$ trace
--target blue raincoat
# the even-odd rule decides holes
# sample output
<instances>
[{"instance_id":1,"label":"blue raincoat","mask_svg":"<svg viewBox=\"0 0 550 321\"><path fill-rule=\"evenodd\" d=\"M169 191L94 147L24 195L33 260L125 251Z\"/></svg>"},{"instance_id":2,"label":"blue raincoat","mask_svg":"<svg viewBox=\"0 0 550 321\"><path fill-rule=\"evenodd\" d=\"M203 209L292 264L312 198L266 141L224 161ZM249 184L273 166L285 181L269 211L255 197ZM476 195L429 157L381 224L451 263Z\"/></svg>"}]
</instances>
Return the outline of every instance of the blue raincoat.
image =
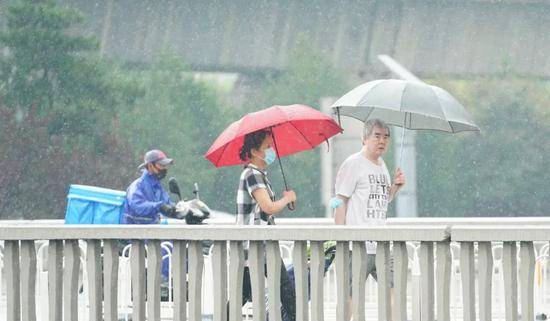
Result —
<instances>
[{"instance_id":1,"label":"blue raincoat","mask_svg":"<svg viewBox=\"0 0 550 321\"><path fill-rule=\"evenodd\" d=\"M172 204L167 193L164 189L155 175L151 175L147 170L143 170L142 176L134 181L127 189L126 200L121 220L121 224L157 224L160 220L160 208L162 204ZM162 266L161 270L164 278L168 278L169 269L168 258L162 260ZM162 251L163 258L167 253L163 246Z\"/></svg>"},{"instance_id":2,"label":"blue raincoat","mask_svg":"<svg viewBox=\"0 0 550 321\"><path fill-rule=\"evenodd\" d=\"M167 193L156 176L152 175L146 170L144 170L141 177L137 179L128 187L124 209L121 220L121 224L155 224L159 223L160 217L160 207L164 204L172 204Z\"/></svg>"}]
</instances>

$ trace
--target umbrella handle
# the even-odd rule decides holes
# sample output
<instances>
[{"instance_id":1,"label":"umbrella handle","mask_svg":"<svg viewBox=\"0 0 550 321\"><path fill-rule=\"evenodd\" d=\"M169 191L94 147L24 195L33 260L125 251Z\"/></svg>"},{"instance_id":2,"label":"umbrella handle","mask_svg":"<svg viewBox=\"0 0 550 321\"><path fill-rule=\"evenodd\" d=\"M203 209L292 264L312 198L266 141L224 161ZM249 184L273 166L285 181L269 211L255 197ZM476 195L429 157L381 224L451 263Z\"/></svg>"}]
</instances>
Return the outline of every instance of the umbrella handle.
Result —
<instances>
[{"instance_id":1,"label":"umbrella handle","mask_svg":"<svg viewBox=\"0 0 550 321\"><path fill-rule=\"evenodd\" d=\"M279 163L281 172L283 179L285 190L289 191L288 186L282 165L281 159L280 158L278 154L278 149L273 128L271 128L271 133L277 154L277 158ZM292 202L288 204L287 203L287 208L291 211L295 210L295 204L296 203Z\"/></svg>"},{"instance_id":2,"label":"umbrella handle","mask_svg":"<svg viewBox=\"0 0 550 321\"><path fill-rule=\"evenodd\" d=\"M287 208L291 211L294 211L296 207L295 206L295 202L292 202L287 204Z\"/></svg>"}]
</instances>

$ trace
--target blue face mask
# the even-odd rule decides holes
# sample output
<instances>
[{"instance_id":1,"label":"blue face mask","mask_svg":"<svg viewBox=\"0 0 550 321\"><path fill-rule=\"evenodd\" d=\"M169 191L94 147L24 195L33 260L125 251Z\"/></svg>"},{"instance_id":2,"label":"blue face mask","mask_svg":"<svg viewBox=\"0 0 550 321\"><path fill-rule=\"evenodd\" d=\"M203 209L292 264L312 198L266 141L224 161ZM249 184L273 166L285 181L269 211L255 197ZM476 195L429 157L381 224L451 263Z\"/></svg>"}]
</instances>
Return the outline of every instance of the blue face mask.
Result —
<instances>
[{"instance_id":1,"label":"blue face mask","mask_svg":"<svg viewBox=\"0 0 550 321\"><path fill-rule=\"evenodd\" d=\"M273 148L269 148L264 151L265 155L265 156L263 159L266 163L268 165L272 164L275 161L276 157L276 153L274 149Z\"/></svg>"}]
</instances>

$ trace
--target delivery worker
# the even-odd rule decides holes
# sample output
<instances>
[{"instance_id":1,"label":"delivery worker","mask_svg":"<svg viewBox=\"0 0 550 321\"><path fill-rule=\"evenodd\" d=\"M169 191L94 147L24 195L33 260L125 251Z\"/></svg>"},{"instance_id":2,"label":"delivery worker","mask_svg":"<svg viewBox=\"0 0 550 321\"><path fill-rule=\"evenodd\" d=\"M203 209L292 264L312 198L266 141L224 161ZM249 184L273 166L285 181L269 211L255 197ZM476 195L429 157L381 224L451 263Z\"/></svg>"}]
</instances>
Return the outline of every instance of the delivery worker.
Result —
<instances>
[{"instance_id":1,"label":"delivery worker","mask_svg":"<svg viewBox=\"0 0 550 321\"><path fill-rule=\"evenodd\" d=\"M125 206L123 215L121 219L121 224L157 224L160 220L160 214L169 217L183 219L182 213L178 212L175 205L170 199L167 193L160 183L162 179L166 177L168 167L173 164L173 159L168 158L166 154L159 150L150 150L144 156L144 161L139 167L142 171L142 176L131 183L127 190Z\"/></svg>"}]
</instances>

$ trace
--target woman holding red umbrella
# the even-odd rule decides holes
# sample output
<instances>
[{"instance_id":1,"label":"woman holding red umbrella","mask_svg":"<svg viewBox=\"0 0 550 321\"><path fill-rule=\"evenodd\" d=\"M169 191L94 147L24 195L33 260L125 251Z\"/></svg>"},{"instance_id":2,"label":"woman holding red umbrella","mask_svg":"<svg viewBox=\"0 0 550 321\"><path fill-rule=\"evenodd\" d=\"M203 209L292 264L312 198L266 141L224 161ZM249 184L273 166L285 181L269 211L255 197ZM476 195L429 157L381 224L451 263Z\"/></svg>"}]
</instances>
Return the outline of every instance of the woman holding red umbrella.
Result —
<instances>
[{"instance_id":1,"label":"woman holding red umbrella","mask_svg":"<svg viewBox=\"0 0 550 321\"><path fill-rule=\"evenodd\" d=\"M312 149L342 131L341 127L330 117L308 106L296 104L287 106L273 106L266 109L244 115L241 119L230 124L218 137L204 156L217 167L239 165L244 164L244 168L240 178L237 194L237 223L244 225L258 225L265 221L269 224L274 224L273 216L283 210L286 205L292 211L296 200L296 194L288 187L280 158L303 151ZM281 297L283 320L288 321L295 321L295 295L294 284L289 278L284 265L281 261ZM282 198L276 200L265 169L277 159L285 187ZM248 268L246 266L243 281L243 303L251 298L251 288Z\"/></svg>"},{"instance_id":2,"label":"woman holding red umbrella","mask_svg":"<svg viewBox=\"0 0 550 321\"><path fill-rule=\"evenodd\" d=\"M296 193L292 190L287 190L283 192L283 197L276 201L275 196L265 170L270 165L276 160L276 152L273 146L273 138L271 134L268 130L259 130L245 135L243 145L240 151L239 156L242 161L246 163L240 177L239 186L237 194L237 223L243 225L259 225L262 221L267 223L269 217L278 213L284 209L287 205L296 201Z\"/></svg>"},{"instance_id":3,"label":"woman holding red umbrella","mask_svg":"<svg viewBox=\"0 0 550 321\"><path fill-rule=\"evenodd\" d=\"M240 151L239 156L245 165L240 177L237 195L237 224L244 225L272 224L271 216L281 212L287 205L296 202L296 193L292 190L284 190L282 199L276 200L271 184L267 177L266 168L274 162L277 156L273 145L273 138L269 130L259 130L245 135L243 145ZM290 280L283 263L281 263L281 299L283 315L282 320L295 321L295 297L294 286ZM249 269L245 267L243 282L243 304L252 299L251 283Z\"/></svg>"}]
</instances>

